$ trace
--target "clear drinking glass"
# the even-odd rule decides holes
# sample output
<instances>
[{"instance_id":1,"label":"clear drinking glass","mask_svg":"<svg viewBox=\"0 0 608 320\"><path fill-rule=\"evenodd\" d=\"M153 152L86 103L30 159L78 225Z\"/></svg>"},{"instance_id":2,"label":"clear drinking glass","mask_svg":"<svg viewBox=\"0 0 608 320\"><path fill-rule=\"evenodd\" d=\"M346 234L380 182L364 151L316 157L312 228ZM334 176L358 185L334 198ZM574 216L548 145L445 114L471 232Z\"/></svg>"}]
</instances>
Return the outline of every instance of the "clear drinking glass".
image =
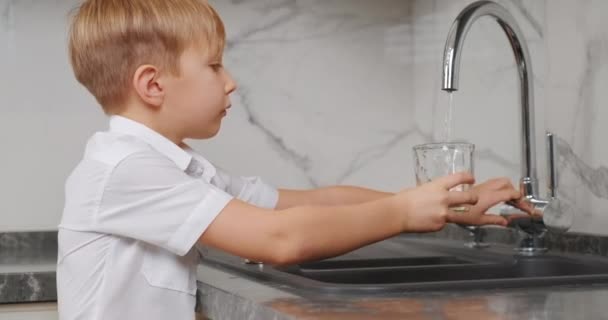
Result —
<instances>
[{"instance_id":1,"label":"clear drinking glass","mask_svg":"<svg viewBox=\"0 0 608 320\"><path fill-rule=\"evenodd\" d=\"M459 172L468 172L474 175L474 167L473 156L475 147L474 144L463 142L442 142L440 143L433 143L418 145L413 147L414 152L416 181L418 186L431 181L437 178ZM472 185L464 184L452 188L451 191L468 191ZM451 209L458 212L468 211L468 206L451 207Z\"/></svg>"},{"instance_id":2,"label":"clear drinking glass","mask_svg":"<svg viewBox=\"0 0 608 320\"><path fill-rule=\"evenodd\" d=\"M459 172L468 172L474 175L474 145L470 143L462 142L456 143L435 143L419 145L414 147L414 151L416 166L416 179L418 185L434 180L436 178ZM483 230L477 226L457 224L461 227L465 229L470 233L472 237L471 241L464 243L467 247L480 249L490 246L483 242ZM466 191L470 189L471 185L460 185L453 188L454 191ZM469 206L459 206L450 208L458 212L464 212L469 210Z\"/></svg>"}]
</instances>

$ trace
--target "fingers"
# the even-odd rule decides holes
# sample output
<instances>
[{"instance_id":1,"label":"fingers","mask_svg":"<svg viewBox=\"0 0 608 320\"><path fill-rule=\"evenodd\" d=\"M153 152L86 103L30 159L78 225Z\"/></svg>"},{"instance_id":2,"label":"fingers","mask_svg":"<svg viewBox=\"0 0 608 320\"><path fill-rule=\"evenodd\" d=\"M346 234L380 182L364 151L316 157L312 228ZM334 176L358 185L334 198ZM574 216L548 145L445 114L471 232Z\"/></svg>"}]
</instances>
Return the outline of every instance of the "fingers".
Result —
<instances>
[{"instance_id":1,"label":"fingers","mask_svg":"<svg viewBox=\"0 0 608 320\"><path fill-rule=\"evenodd\" d=\"M471 192L461 191L451 191L453 192L448 192L448 196L447 201L449 206L453 206L457 205L466 204L475 205L478 201L478 196L475 194Z\"/></svg>"},{"instance_id":2,"label":"fingers","mask_svg":"<svg viewBox=\"0 0 608 320\"><path fill-rule=\"evenodd\" d=\"M448 222L461 224L466 225L489 225L508 226L508 220L501 216L492 214L475 214L459 213L453 212L448 214L447 218Z\"/></svg>"},{"instance_id":3,"label":"fingers","mask_svg":"<svg viewBox=\"0 0 608 320\"><path fill-rule=\"evenodd\" d=\"M497 189L514 189L514 187L509 178L503 177L499 178L497 178L487 181L491 184Z\"/></svg>"},{"instance_id":4,"label":"fingers","mask_svg":"<svg viewBox=\"0 0 608 320\"><path fill-rule=\"evenodd\" d=\"M492 190L496 191L503 190L515 190L514 186L508 178L496 178L488 180L474 187L480 188L484 190Z\"/></svg>"},{"instance_id":5,"label":"fingers","mask_svg":"<svg viewBox=\"0 0 608 320\"><path fill-rule=\"evenodd\" d=\"M507 226L508 224L508 220L503 217L498 215L490 214L485 214L481 216L480 223L482 225L486 225L490 224L492 225Z\"/></svg>"},{"instance_id":6,"label":"fingers","mask_svg":"<svg viewBox=\"0 0 608 320\"><path fill-rule=\"evenodd\" d=\"M469 173L465 172L461 172L450 175L442 177L436 180L436 183L440 185L448 190L459 185L464 184L474 184L475 180L473 176Z\"/></svg>"},{"instance_id":7,"label":"fingers","mask_svg":"<svg viewBox=\"0 0 608 320\"><path fill-rule=\"evenodd\" d=\"M507 224L509 224L513 221L515 221L521 218L530 218L530 216L529 214L525 214L521 213L523 214L512 214L506 217L507 221Z\"/></svg>"},{"instance_id":8,"label":"fingers","mask_svg":"<svg viewBox=\"0 0 608 320\"><path fill-rule=\"evenodd\" d=\"M524 202L518 200L521 196L518 190L510 189L509 190L505 190L494 192L490 197L490 206L503 202L505 202L509 201L517 203Z\"/></svg>"},{"instance_id":9,"label":"fingers","mask_svg":"<svg viewBox=\"0 0 608 320\"><path fill-rule=\"evenodd\" d=\"M529 214L534 215L537 210L535 209L534 205L523 199L519 198L512 201L508 201L508 204L525 212Z\"/></svg>"}]
</instances>

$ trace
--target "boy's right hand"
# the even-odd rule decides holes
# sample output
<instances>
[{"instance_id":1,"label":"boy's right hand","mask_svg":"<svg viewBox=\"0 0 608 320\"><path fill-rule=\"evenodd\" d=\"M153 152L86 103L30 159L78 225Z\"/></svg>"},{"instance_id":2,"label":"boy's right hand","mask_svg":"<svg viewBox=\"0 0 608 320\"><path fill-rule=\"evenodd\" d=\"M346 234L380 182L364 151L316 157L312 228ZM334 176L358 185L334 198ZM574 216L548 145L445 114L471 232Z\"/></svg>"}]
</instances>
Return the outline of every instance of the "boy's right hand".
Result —
<instances>
[{"instance_id":1,"label":"boy's right hand","mask_svg":"<svg viewBox=\"0 0 608 320\"><path fill-rule=\"evenodd\" d=\"M458 206L467 204L472 205L476 204L478 200L477 195L469 191L464 192L460 191L448 191L452 188L461 184L474 184L475 179L470 173L457 173L448 176L442 177L414 188L404 190L398 193L394 197L396 210L403 213L403 232L430 232L437 231L443 228L447 221L448 213L450 213L450 207Z\"/></svg>"}]
</instances>

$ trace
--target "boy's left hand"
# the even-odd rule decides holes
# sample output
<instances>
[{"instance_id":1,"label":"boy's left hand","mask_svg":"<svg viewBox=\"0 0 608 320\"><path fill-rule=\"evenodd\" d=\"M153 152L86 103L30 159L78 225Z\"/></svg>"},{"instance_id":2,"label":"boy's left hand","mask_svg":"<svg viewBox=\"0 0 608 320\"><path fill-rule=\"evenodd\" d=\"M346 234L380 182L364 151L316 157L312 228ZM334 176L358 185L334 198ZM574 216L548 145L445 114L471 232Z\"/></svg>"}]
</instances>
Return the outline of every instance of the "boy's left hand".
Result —
<instances>
[{"instance_id":1,"label":"boy's left hand","mask_svg":"<svg viewBox=\"0 0 608 320\"><path fill-rule=\"evenodd\" d=\"M521 196L520 191L516 190L508 178L495 178L475 186L470 190L478 195L478 201L476 205L471 206L467 212L455 212L448 214L448 221L454 223L466 225L483 225L490 224L506 226L508 222L504 217L493 214L486 214L487 210L499 203L512 200L516 203L520 204L521 209L525 209L525 204L520 200Z\"/></svg>"}]
</instances>

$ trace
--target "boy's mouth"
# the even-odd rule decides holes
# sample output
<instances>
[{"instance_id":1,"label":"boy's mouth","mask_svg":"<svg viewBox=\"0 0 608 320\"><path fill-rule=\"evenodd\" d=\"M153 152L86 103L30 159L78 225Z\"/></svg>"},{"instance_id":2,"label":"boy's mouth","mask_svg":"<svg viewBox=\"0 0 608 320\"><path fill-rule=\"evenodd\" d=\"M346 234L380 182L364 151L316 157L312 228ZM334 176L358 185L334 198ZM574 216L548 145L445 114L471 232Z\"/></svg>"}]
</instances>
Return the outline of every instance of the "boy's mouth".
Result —
<instances>
[{"instance_id":1,"label":"boy's mouth","mask_svg":"<svg viewBox=\"0 0 608 320\"><path fill-rule=\"evenodd\" d=\"M232 108L231 107L231 105L227 105L229 106L226 106L224 110L223 110L221 114L223 115L221 116L226 116L227 114L228 109Z\"/></svg>"}]
</instances>

